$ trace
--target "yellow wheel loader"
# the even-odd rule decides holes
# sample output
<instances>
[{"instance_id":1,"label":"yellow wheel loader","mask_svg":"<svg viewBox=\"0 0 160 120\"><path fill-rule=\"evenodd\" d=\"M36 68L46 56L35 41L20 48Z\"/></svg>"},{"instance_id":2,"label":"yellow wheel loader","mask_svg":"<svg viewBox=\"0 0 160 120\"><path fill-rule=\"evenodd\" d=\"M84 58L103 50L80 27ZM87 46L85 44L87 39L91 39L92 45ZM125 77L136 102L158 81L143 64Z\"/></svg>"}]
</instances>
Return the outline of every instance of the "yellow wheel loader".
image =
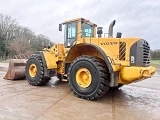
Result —
<instances>
[{"instance_id":1,"label":"yellow wheel loader","mask_svg":"<svg viewBox=\"0 0 160 120\"><path fill-rule=\"evenodd\" d=\"M50 79L50 77L57 76L61 80L66 78L71 88L76 96L82 98L89 100L93 100L100 97L106 93L110 88L117 88L123 85L142 80L149 78L155 73L155 67L150 66L150 47L147 41L143 39L139 38L121 38L121 33L117 33L116 38L113 38L113 27L115 24L115 19L109 26L108 37L102 37L105 33L103 35L102 27L97 27L97 25L84 18L79 18L67 21L59 25L59 31L62 31L62 27L64 24L64 44L56 44L49 48L45 48L41 51L37 52L30 57L27 62L25 72L29 83L37 86L46 84Z\"/></svg>"}]
</instances>

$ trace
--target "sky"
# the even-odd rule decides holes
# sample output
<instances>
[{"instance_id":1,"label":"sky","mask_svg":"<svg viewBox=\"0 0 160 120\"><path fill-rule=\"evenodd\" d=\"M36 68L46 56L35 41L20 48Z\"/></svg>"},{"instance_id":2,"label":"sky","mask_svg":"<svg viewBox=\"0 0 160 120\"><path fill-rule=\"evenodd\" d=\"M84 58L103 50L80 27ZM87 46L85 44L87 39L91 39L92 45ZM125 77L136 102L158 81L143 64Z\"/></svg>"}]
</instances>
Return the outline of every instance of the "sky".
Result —
<instances>
[{"instance_id":1,"label":"sky","mask_svg":"<svg viewBox=\"0 0 160 120\"><path fill-rule=\"evenodd\" d=\"M148 41L152 50L156 49L160 49L160 0L0 0L0 13L6 14L17 20L20 25L27 27L37 34L42 34L50 38L53 42L58 43L63 43L63 37L64 33L59 31L58 30L58 24L70 19L82 17L88 19L99 26L103 28L103 33L108 33L108 27L111 21L116 20L116 23L114 27L114 35L115 37L117 32L122 32L122 37L139 37L144 39Z\"/></svg>"}]
</instances>

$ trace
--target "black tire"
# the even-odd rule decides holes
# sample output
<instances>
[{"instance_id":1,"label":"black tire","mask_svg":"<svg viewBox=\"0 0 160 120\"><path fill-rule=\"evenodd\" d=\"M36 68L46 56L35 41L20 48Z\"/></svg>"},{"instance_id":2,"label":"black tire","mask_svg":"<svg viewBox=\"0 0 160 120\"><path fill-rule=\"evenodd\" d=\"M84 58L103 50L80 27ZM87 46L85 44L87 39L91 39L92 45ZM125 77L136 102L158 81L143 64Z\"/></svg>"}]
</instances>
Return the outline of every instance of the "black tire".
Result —
<instances>
[{"instance_id":1,"label":"black tire","mask_svg":"<svg viewBox=\"0 0 160 120\"><path fill-rule=\"evenodd\" d=\"M69 70L68 68L68 78L69 84L71 88L74 92L74 94L78 97L83 98L89 100L93 100L98 98L105 94L109 89L109 77L108 70L105 63L102 59L95 57L85 56L81 56L77 58L71 63ZM76 81L76 73L80 68L84 68L88 69L92 77L92 78L91 82L89 86L85 88L81 87Z\"/></svg>"},{"instance_id":2,"label":"black tire","mask_svg":"<svg viewBox=\"0 0 160 120\"><path fill-rule=\"evenodd\" d=\"M50 78L51 77L45 77L44 74L44 69L42 60L41 56L37 54L36 56L35 54L31 56L28 60L26 64L25 72L26 76L27 79L30 84L35 86L39 86L44 85L49 82ZM37 70L36 74L33 78L30 74L29 71L29 69L32 64L34 64L36 66Z\"/></svg>"}]
</instances>

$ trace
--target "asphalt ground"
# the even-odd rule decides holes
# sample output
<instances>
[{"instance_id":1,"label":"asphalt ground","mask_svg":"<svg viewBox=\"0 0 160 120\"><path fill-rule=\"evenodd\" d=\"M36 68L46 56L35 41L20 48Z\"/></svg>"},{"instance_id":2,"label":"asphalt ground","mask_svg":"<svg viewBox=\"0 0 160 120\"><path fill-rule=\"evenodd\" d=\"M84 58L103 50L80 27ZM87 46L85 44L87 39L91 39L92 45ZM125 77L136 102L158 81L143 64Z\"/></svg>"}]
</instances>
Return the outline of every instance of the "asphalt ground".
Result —
<instances>
[{"instance_id":1,"label":"asphalt ground","mask_svg":"<svg viewBox=\"0 0 160 120\"><path fill-rule=\"evenodd\" d=\"M16 81L4 80L3 78L7 70L8 64L6 63L0 63L0 120L160 120L160 76L158 75L153 76L153 77L143 81L124 86L118 90L114 91L110 91L102 97L97 100L93 101L89 101L81 99L76 97L70 89L67 82L58 82L57 78L53 78L47 85L39 87L29 85L28 80L22 80Z\"/></svg>"}]
</instances>

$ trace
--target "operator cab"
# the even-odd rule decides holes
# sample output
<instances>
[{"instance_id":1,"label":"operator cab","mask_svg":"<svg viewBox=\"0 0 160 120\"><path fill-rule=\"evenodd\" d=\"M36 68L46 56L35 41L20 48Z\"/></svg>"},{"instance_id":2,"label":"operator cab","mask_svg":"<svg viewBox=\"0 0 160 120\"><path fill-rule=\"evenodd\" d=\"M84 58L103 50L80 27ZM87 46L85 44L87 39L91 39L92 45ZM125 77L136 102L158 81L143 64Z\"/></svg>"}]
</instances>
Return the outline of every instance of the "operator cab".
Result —
<instances>
[{"instance_id":1,"label":"operator cab","mask_svg":"<svg viewBox=\"0 0 160 120\"><path fill-rule=\"evenodd\" d=\"M95 33L96 27L97 25L92 23L88 20L86 20L83 18L77 18L79 19L75 19L68 21L67 21L59 25L59 31L62 31L62 24L65 25L64 32L64 45L66 48L70 48L75 42L78 39L85 37L95 37Z\"/></svg>"}]
</instances>

